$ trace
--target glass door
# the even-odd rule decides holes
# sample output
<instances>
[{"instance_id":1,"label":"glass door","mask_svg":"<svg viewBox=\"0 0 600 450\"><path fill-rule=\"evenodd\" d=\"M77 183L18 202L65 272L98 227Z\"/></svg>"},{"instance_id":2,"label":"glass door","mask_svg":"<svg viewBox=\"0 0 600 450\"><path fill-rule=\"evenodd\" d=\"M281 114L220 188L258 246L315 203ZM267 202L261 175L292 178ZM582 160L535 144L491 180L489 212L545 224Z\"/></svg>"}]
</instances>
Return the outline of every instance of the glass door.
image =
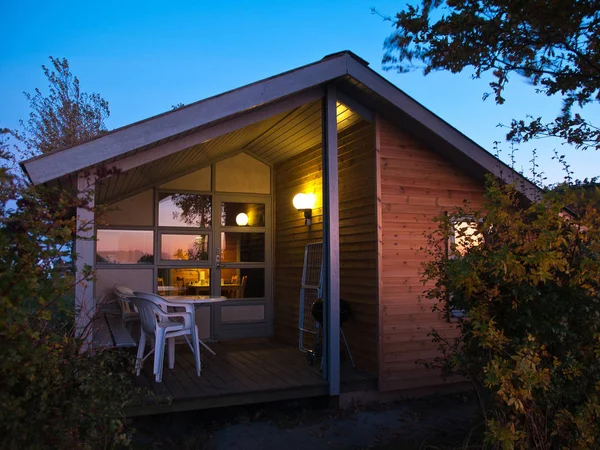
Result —
<instances>
[{"instance_id":1,"label":"glass door","mask_svg":"<svg viewBox=\"0 0 600 450\"><path fill-rule=\"evenodd\" d=\"M212 271L212 295L227 297L226 301L214 305L214 332L217 339L240 337L265 336L271 334L271 266L271 235L270 231L271 215L270 196L234 195L216 195L214 204L215 218L220 217L213 225L214 233L214 267Z\"/></svg>"}]
</instances>

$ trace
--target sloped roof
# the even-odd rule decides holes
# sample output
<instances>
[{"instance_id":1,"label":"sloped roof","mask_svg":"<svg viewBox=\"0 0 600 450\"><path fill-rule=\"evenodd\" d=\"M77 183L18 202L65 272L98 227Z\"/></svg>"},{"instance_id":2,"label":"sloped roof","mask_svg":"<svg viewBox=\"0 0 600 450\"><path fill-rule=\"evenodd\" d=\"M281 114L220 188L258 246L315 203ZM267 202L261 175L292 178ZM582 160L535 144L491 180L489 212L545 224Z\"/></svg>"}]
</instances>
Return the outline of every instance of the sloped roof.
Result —
<instances>
[{"instance_id":1,"label":"sloped roof","mask_svg":"<svg viewBox=\"0 0 600 450\"><path fill-rule=\"evenodd\" d=\"M200 130L217 125L268 106L272 106L289 98L315 91L332 82L339 86L338 90L370 109L376 110L400 124L470 173L479 177L488 172L495 174L509 182L518 181L520 190L530 199L536 198L540 191L535 185L368 67L368 63L350 51L344 51L327 56L319 61L197 102L114 130L74 147L36 157L20 163L34 185L48 183L66 176L149 150L167 142L181 140Z\"/></svg>"}]
</instances>

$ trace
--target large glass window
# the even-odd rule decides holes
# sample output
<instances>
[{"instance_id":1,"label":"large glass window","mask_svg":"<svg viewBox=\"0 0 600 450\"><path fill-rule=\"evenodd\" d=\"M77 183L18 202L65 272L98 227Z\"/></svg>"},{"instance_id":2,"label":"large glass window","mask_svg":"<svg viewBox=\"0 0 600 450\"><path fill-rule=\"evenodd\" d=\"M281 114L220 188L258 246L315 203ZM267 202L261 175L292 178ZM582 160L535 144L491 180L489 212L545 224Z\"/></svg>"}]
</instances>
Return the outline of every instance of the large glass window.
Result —
<instances>
[{"instance_id":1,"label":"large glass window","mask_svg":"<svg viewBox=\"0 0 600 450\"><path fill-rule=\"evenodd\" d=\"M265 233L247 233L221 232L222 262L265 262Z\"/></svg>"},{"instance_id":2,"label":"large glass window","mask_svg":"<svg viewBox=\"0 0 600 450\"><path fill-rule=\"evenodd\" d=\"M160 256L161 260L176 261L208 261L209 257L208 253L209 247L209 234L203 234L193 235L191 234L161 234L160 245Z\"/></svg>"},{"instance_id":3,"label":"large glass window","mask_svg":"<svg viewBox=\"0 0 600 450\"><path fill-rule=\"evenodd\" d=\"M212 225L212 199L210 195L187 194L178 194L160 193L159 198L158 225L162 227L203 227L210 228Z\"/></svg>"},{"instance_id":4,"label":"large glass window","mask_svg":"<svg viewBox=\"0 0 600 450\"><path fill-rule=\"evenodd\" d=\"M261 227L265 227L265 205L260 203L245 203L223 202L221 209L221 226L240 226Z\"/></svg>"},{"instance_id":5,"label":"large glass window","mask_svg":"<svg viewBox=\"0 0 600 450\"><path fill-rule=\"evenodd\" d=\"M96 257L96 263L101 264L153 264L154 260L153 241L154 231L140 230L120 230L106 229L104 230L97 230Z\"/></svg>"},{"instance_id":6,"label":"large glass window","mask_svg":"<svg viewBox=\"0 0 600 450\"><path fill-rule=\"evenodd\" d=\"M159 268L157 275L158 294L165 296L210 296L210 269L206 268L187 268Z\"/></svg>"}]
</instances>

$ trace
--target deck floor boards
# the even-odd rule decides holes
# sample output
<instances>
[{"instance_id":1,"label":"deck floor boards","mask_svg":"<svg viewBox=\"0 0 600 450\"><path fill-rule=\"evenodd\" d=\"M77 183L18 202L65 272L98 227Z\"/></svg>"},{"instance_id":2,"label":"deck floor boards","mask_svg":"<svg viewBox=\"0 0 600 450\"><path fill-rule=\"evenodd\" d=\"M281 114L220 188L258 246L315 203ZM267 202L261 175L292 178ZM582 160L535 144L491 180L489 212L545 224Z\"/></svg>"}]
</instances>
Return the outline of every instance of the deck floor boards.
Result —
<instances>
[{"instance_id":1,"label":"deck floor boards","mask_svg":"<svg viewBox=\"0 0 600 450\"><path fill-rule=\"evenodd\" d=\"M323 380L317 360L313 366L309 365L305 356L296 348L266 339L239 339L209 344L218 353L214 356L205 350L201 350L202 371L200 377L196 376L195 365L193 355L185 345L178 345L174 369L163 368L163 383L155 383L152 371L152 357L145 362L140 377L133 377L134 384L140 388L141 396L137 396L127 412L130 416L238 405L297 398L327 394L327 382ZM364 389L366 385L375 388L376 384L375 376L353 369L347 364L342 367L342 391Z\"/></svg>"}]
</instances>

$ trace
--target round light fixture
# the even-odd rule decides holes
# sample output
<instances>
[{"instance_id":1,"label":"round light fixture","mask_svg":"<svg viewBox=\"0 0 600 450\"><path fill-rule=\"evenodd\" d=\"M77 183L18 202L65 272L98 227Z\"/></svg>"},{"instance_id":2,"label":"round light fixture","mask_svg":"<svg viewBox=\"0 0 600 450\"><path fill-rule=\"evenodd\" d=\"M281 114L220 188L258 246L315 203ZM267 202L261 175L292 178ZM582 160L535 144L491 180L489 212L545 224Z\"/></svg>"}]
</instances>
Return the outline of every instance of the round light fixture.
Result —
<instances>
[{"instance_id":1,"label":"round light fixture","mask_svg":"<svg viewBox=\"0 0 600 450\"><path fill-rule=\"evenodd\" d=\"M236 222L238 226L244 226L248 225L249 220L247 214L245 213L239 213L236 217Z\"/></svg>"},{"instance_id":2,"label":"round light fixture","mask_svg":"<svg viewBox=\"0 0 600 450\"><path fill-rule=\"evenodd\" d=\"M312 209L314 208L315 200L315 195L312 193L299 193L294 196L293 200L293 204L296 209L304 213L305 224L309 226L312 224Z\"/></svg>"},{"instance_id":3,"label":"round light fixture","mask_svg":"<svg viewBox=\"0 0 600 450\"><path fill-rule=\"evenodd\" d=\"M315 195L312 193L299 193L294 196L293 200L293 204L296 209L301 211L306 210L311 210L314 208L315 200Z\"/></svg>"}]
</instances>

